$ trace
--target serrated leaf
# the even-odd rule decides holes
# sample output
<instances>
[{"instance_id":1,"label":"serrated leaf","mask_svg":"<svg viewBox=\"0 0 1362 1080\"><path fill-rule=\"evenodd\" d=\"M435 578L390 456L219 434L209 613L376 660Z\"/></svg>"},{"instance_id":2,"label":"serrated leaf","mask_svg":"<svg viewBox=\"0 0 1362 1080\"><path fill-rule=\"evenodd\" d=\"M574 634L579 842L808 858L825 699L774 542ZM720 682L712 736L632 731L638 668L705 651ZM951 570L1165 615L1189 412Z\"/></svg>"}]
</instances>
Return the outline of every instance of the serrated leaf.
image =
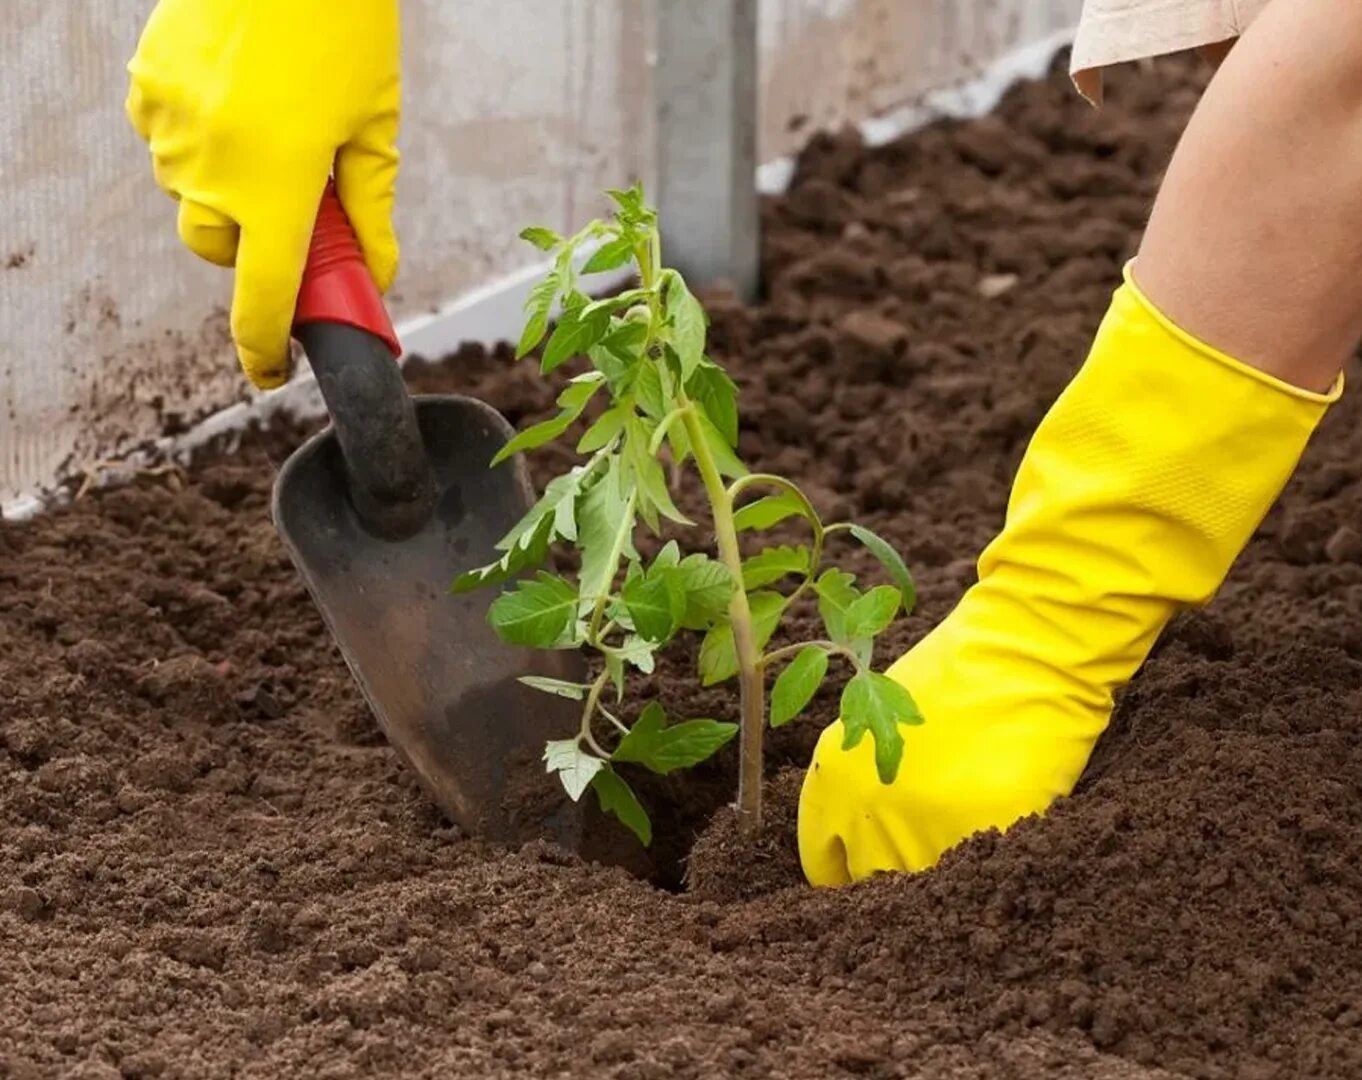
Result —
<instances>
[{"instance_id":1,"label":"serrated leaf","mask_svg":"<svg viewBox=\"0 0 1362 1080\"><path fill-rule=\"evenodd\" d=\"M542 251L551 251L562 243L563 239L558 233L548 228L537 226L530 226L521 230L519 234L520 239L527 241Z\"/></svg>"},{"instance_id":2,"label":"serrated leaf","mask_svg":"<svg viewBox=\"0 0 1362 1080\"><path fill-rule=\"evenodd\" d=\"M772 727L779 727L797 716L813 698L827 672L829 661L827 653L817 646L808 646L800 650L775 681L771 695L770 722Z\"/></svg>"},{"instance_id":3,"label":"serrated leaf","mask_svg":"<svg viewBox=\"0 0 1362 1080\"><path fill-rule=\"evenodd\" d=\"M882 784L892 783L897 774L905 745L899 724L913 725L922 723L922 717L908 690L892 679L876 672L861 671L848 682L841 699L841 716L844 727L843 750L849 750L858 745L867 731L871 733L875 746L875 757L877 773Z\"/></svg>"},{"instance_id":4,"label":"serrated leaf","mask_svg":"<svg viewBox=\"0 0 1362 1080\"><path fill-rule=\"evenodd\" d=\"M633 553L631 539L635 518L633 497L625 498L620 493L619 458L611 458L605 474L578 502L578 543L581 550L580 591L583 597L600 598L608 595L622 556Z\"/></svg>"},{"instance_id":5,"label":"serrated leaf","mask_svg":"<svg viewBox=\"0 0 1362 1080\"><path fill-rule=\"evenodd\" d=\"M702 641L699 659L699 667L703 686L710 686L732 677L738 673L739 667L732 625L726 620L713 626ZM781 594L769 591L757 591L748 597L756 648L760 652L769 641L776 628L787 601Z\"/></svg>"},{"instance_id":6,"label":"serrated leaf","mask_svg":"<svg viewBox=\"0 0 1362 1080\"><path fill-rule=\"evenodd\" d=\"M645 847L651 845L652 827L649 817L629 785L608 765L604 765L592 778L591 784L603 811L614 814L640 841Z\"/></svg>"},{"instance_id":7,"label":"serrated leaf","mask_svg":"<svg viewBox=\"0 0 1362 1080\"><path fill-rule=\"evenodd\" d=\"M764 496L739 508L734 514L734 524L737 531L760 530L767 529L792 516L805 514L805 508L802 502L791 493L783 491L775 495Z\"/></svg>"},{"instance_id":8,"label":"serrated leaf","mask_svg":"<svg viewBox=\"0 0 1362 1080\"><path fill-rule=\"evenodd\" d=\"M508 643L539 648L551 648L558 644L576 618L578 598L576 590L565 580L541 570L533 580L525 581L502 593L489 607L488 620L499 636Z\"/></svg>"},{"instance_id":9,"label":"serrated leaf","mask_svg":"<svg viewBox=\"0 0 1362 1080\"><path fill-rule=\"evenodd\" d=\"M549 339L541 360L541 373L548 374L574 356L587 353L590 348L598 343L608 330L610 321L608 312L601 311L583 318L578 309L570 308L565 310Z\"/></svg>"},{"instance_id":10,"label":"serrated leaf","mask_svg":"<svg viewBox=\"0 0 1362 1080\"><path fill-rule=\"evenodd\" d=\"M670 410L673 403L666 393L656 362L646 357L640 364L633 386L635 397L642 411L655 420L661 420Z\"/></svg>"},{"instance_id":11,"label":"serrated leaf","mask_svg":"<svg viewBox=\"0 0 1362 1080\"><path fill-rule=\"evenodd\" d=\"M543 757L547 772L556 774L570 798L576 803L592 781L606 766L605 760L582 749L576 738L548 741Z\"/></svg>"},{"instance_id":12,"label":"serrated leaf","mask_svg":"<svg viewBox=\"0 0 1362 1080\"><path fill-rule=\"evenodd\" d=\"M750 591L776 581L790 574L808 574L809 550L802 546L780 546L767 549L745 560L742 565L744 588Z\"/></svg>"},{"instance_id":13,"label":"serrated leaf","mask_svg":"<svg viewBox=\"0 0 1362 1080\"><path fill-rule=\"evenodd\" d=\"M662 547L654 559L650 569L661 569L679 566L681 560L679 547L676 540L670 540Z\"/></svg>"},{"instance_id":14,"label":"serrated leaf","mask_svg":"<svg viewBox=\"0 0 1362 1080\"><path fill-rule=\"evenodd\" d=\"M678 566L678 576L686 592L687 606L681 620L681 627L693 630L703 630L726 613L735 587L733 577L723 564L699 553L685 557Z\"/></svg>"},{"instance_id":15,"label":"serrated leaf","mask_svg":"<svg viewBox=\"0 0 1362 1080\"><path fill-rule=\"evenodd\" d=\"M623 657L613 652L606 652L604 656L604 662L607 673L616 690L617 696L617 701L622 701L625 689L625 674Z\"/></svg>"},{"instance_id":16,"label":"serrated leaf","mask_svg":"<svg viewBox=\"0 0 1362 1080\"><path fill-rule=\"evenodd\" d=\"M893 620L902 602L902 596L897 587L882 585L873 588L853 602L846 611L842 634L849 640L872 638L884 630Z\"/></svg>"},{"instance_id":17,"label":"serrated leaf","mask_svg":"<svg viewBox=\"0 0 1362 1080\"><path fill-rule=\"evenodd\" d=\"M666 296L666 309L672 320L670 338L680 363L683 384L688 381L703 359L706 333L706 320L703 308L691 293L680 274L670 270Z\"/></svg>"},{"instance_id":18,"label":"serrated leaf","mask_svg":"<svg viewBox=\"0 0 1362 1080\"><path fill-rule=\"evenodd\" d=\"M560 276L556 273L550 273L547 277L533 287L526 302L525 308L527 320L516 350L516 359L521 359L535 348L543 338L547 329L549 317L560 285Z\"/></svg>"},{"instance_id":19,"label":"serrated leaf","mask_svg":"<svg viewBox=\"0 0 1362 1080\"><path fill-rule=\"evenodd\" d=\"M904 561L895 549L885 540L873 532L859 525L850 525L849 532L873 554L890 575L901 594L904 613L910 615L916 604L916 594L915 583Z\"/></svg>"},{"instance_id":20,"label":"serrated leaf","mask_svg":"<svg viewBox=\"0 0 1362 1080\"><path fill-rule=\"evenodd\" d=\"M629 420L628 454L640 494L640 511L658 511L673 522L684 525L693 524L675 505L667 486L665 474L661 465L649 451L650 437L647 430L634 418ZM653 529L657 531L656 513L645 513L645 519Z\"/></svg>"},{"instance_id":21,"label":"serrated leaf","mask_svg":"<svg viewBox=\"0 0 1362 1080\"><path fill-rule=\"evenodd\" d=\"M590 688L585 684L571 682L543 676L528 675L519 677L517 681L525 685L549 694L580 701L584 699Z\"/></svg>"},{"instance_id":22,"label":"serrated leaf","mask_svg":"<svg viewBox=\"0 0 1362 1080\"><path fill-rule=\"evenodd\" d=\"M719 473L730 478L737 478L747 475L748 471L723 436L705 415L701 414L696 417L705 441Z\"/></svg>"},{"instance_id":23,"label":"serrated leaf","mask_svg":"<svg viewBox=\"0 0 1362 1080\"><path fill-rule=\"evenodd\" d=\"M496 465L517 453L534 449L547 443L560 436L579 418L591 398L605 383L604 376L598 372L589 372L587 377L579 377L571 382L558 397L557 402L562 411L555 417L541 422L519 433L500 449L490 463Z\"/></svg>"},{"instance_id":24,"label":"serrated leaf","mask_svg":"<svg viewBox=\"0 0 1362 1080\"><path fill-rule=\"evenodd\" d=\"M597 463L593 462L588 465L576 466L566 474L555 478L548 483L542 496L512 529L496 543L496 549L503 551L512 550L527 533L539 527L546 516L553 515L554 528L556 533L569 540L574 540L576 535L572 512L577 494L594 473ZM559 515L566 510L567 520L560 519Z\"/></svg>"},{"instance_id":25,"label":"serrated leaf","mask_svg":"<svg viewBox=\"0 0 1362 1080\"><path fill-rule=\"evenodd\" d=\"M622 660L631 664L647 675L655 670L655 653L657 646L638 635L631 635L613 650Z\"/></svg>"},{"instance_id":26,"label":"serrated leaf","mask_svg":"<svg viewBox=\"0 0 1362 1080\"><path fill-rule=\"evenodd\" d=\"M629 261L632 256L632 245L628 237L621 237L604 244L593 254L582 269L582 273L587 274L604 272L616 269Z\"/></svg>"},{"instance_id":27,"label":"serrated leaf","mask_svg":"<svg viewBox=\"0 0 1362 1080\"><path fill-rule=\"evenodd\" d=\"M576 448L579 453L591 453L606 446L623 431L626 422L632 414L632 410L628 409L622 405L615 405L605 411L587 430L579 441Z\"/></svg>"},{"instance_id":28,"label":"serrated leaf","mask_svg":"<svg viewBox=\"0 0 1362 1080\"><path fill-rule=\"evenodd\" d=\"M625 215L638 215L646 212L642 201L643 195L641 183L637 183L627 189L607 189L606 193L608 197L618 205Z\"/></svg>"},{"instance_id":29,"label":"serrated leaf","mask_svg":"<svg viewBox=\"0 0 1362 1080\"><path fill-rule=\"evenodd\" d=\"M851 639L846 631L847 612L861 595L854 585L855 576L834 568L825 571L818 579L815 587L818 595L818 608L830 638L838 643L845 644Z\"/></svg>"},{"instance_id":30,"label":"serrated leaf","mask_svg":"<svg viewBox=\"0 0 1362 1080\"><path fill-rule=\"evenodd\" d=\"M648 335L648 328L645 323L629 320L619 320L602 340L600 345L618 360L626 364L636 361L640 356Z\"/></svg>"},{"instance_id":31,"label":"serrated leaf","mask_svg":"<svg viewBox=\"0 0 1362 1080\"><path fill-rule=\"evenodd\" d=\"M734 737L738 729L738 725L706 719L697 719L667 726L664 710L654 701L647 706L611 756L612 762L626 762L639 764L660 775L665 775L679 768L690 767L708 758Z\"/></svg>"},{"instance_id":32,"label":"serrated leaf","mask_svg":"<svg viewBox=\"0 0 1362 1080\"><path fill-rule=\"evenodd\" d=\"M724 370L707 359L693 374L686 384L687 392L692 401L700 405L709 419L731 447L736 447L738 439L737 387Z\"/></svg>"},{"instance_id":33,"label":"serrated leaf","mask_svg":"<svg viewBox=\"0 0 1362 1080\"><path fill-rule=\"evenodd\" d=\"M639 635L652 642L665 642L675 631L686 608L686 593L677 576L664 568L660 570L654 569L647 574L626 582L622 597Z\"/></svg>"},{"instance_id":34,"label":"serrated leaf","mask_svg":"<svg viewBox=\"0 0 1362 1080\"><path fill-rule=\"evenodd\" d=\"M553 518L546 514L536 522L533 528L518 536L512 546L495 562L460 575L451 585L450 592L457 595L468 592L483 586L500 583L525 570L541 565L547 557L553 531Z\"/></svg>"},{"instance_id":35,"label":"serrated leaf","mask_svg":"<svg viewBox=\"0 0 1362 1080\"><path fill-rule=\"evenodd\" d=\"M649 298L652 294L650 290L642 288L635 288L593 301L584 306L581 313L584 316L600 311L616 312L621 308Z\"/></svg>"}]
</instances>

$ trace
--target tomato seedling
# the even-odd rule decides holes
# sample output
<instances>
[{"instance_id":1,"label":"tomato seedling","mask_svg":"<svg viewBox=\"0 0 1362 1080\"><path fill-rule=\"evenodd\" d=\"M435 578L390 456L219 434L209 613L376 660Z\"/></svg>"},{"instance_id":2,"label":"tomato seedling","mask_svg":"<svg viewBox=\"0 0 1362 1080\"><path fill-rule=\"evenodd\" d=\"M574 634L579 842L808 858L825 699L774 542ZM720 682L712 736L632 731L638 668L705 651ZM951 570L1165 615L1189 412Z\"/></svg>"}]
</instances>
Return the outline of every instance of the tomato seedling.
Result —
<instances>
[{"instance_id":1,"label":"tomato seedling","mask_svg":"<svg viewBox=\"0 0 1362 1080\"><path fill-rule=\"evenodd\" d=\"M778 475L750 472L738 458L737 388L721 366L706 354L707 318L680 274L662 264L657 216L636 187L608 192L615 205L611 220L595 220L569 238L535 226L521 236L553 256L552 269L531 293L517 360L543 345L540 367L546 377L573 357L586 356L591 368L571 378L557 399L559 414L518 433L492 463L561 438L601 393L607 405L575 444L584 461L547 483L543 496L498 545L498 561L458 577L454 592L511 581L489 608L489 622L508 643L544 649L588 649L600 656L599 673L587 684L527 676L523 681L543 691L583 702L579 730L546 746L544 760L574 801L588 789L647 845L651 838L651 820L616 766L631 763L661 774L700 763L740 732L739 821L747 834L760 828L766 674L783 665L772 686L769 722L778 727L796 717L811 701L835 657L853 668L840 702L848 749L872 736L879 779L892 782L904 752L900 726L923 720L907 690L871 668L875 638L916 601L913 581L902 559L883 538L851 522L826 524L796 484ZM682 632L701 634L698 675L705 686L738 679L740 724L703 717L670 722L660 702L648 702L630 727L617 716L632 671L652 672L657 652ZM696 527L678 508L671 493L692 466L704 489L717 558L667 542L649 562L634 543L640 528L660 533L663 521ZM880 561L893 583L861 591L851 573L823 566L827 541L839 533L859 541ZM801 597L814 596L828 636L766 651L785 613ZM592 301L578 284L578 251L596 245L580 274L613 271L634 263L637 285ZM791 518L801 518L811 533L808 544L772 546L744 554L739 535L760 532ZM580 570L573 579L541 570L554 543L572 544L580 554ZM562 310L549 332L555 305Z\"/></svg>"}]
</instances>

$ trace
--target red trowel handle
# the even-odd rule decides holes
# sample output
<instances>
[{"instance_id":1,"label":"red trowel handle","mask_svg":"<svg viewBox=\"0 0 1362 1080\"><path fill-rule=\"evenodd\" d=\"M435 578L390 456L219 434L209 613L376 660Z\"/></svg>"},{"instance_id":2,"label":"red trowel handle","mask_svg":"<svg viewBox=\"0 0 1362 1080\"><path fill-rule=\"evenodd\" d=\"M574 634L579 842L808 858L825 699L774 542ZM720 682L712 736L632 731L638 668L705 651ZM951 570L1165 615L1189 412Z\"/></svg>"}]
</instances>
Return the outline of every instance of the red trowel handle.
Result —
<instances>
[{"instance_id":1,"label":"red trowel handle","mask_svg":"<svg viewBox=\"0 0 1362 1080\"><path fill-rule=\"evenodd\" d=\"M429 517L435 491L415 411L394 358L402 351L381 297L363 259L356 237L332 184L328 183L321 201L295 311L293 333L306 352L329 413L335 438L344 457L350 500L361 522L372 532L387 539L405 539L421 529Z\"/></svg>"},{"instance_id":2,"label":"red trowel handle","mask_svg":"<svg viewBox=\"0 0 1362 1080\"><path fill-rule=\"evenodd\" d=\"M394 356L400 355L401 348L379 291L365 264L354 230L336 193L333 181L328 180L319 207L295 311L294 330L306 324L323 322L348 325L368 332L383 341Z\"/></svg>"}]
</instances>

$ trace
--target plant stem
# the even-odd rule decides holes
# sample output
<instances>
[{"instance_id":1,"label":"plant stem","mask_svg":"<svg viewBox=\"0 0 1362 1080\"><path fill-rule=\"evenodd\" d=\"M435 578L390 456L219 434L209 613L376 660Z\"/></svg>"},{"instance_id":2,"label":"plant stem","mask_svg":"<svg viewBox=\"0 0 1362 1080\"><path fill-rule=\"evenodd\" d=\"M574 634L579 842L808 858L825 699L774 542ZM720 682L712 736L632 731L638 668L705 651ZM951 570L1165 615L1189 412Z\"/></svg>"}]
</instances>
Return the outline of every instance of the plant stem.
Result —
<instances>
[{"instance_id":1,"label":"plant stem","mask_svg":"<svg viewBox=\"0 0 1362 1080\"><path fill-rule=\"evenodd\" d=\"M677 400L685 409L683 416L692 451L711 506L716 540L721 560L736 583L729 611L739 669L740 705L740 755L738 801L739 830L748 837L760 830L762 815L762 777L764 721L764 686L760 652L757 647L748 597L742 586L742 561L733 514L733 504L710 450L696 412L682 393Z\"/></svg>"},{"instance_id":2,"label":"plant stem","mask_svg":"<svg viewBox=\"0 0 1362 1080\"><path fill-rule=\"evenodd\" d=\"M608 759L610 755L608 751L604 750L595 739L591 729L591 721L597 707L602 692L608 680L608 672L603 670L594 682L589 691L584 706L579 731L579 739L583 740L597 755Z\"/></svg>"},{"instance_id":3,"label":"plant stem","mask_svg":"<svg viewBox=\"0 0 1362 1080\"><path fill-rule=\"evenodd\" d=\"M786 600L787 605L800 597L813 583L821 563L825 534L831 530L823 525L816 511L802 491L796 485L784 478L774 474L750 473L733 481L727 491L730 506L735 505L738 494L748 487L755 485L765 485L778 487L794 497L802 505L804 517L812 529L813 535L808 571L796 590Z\"/></svg>"},{"instance_id":4,"label":"plant stem","mask_svg":"<svg viewBox=\"0 0 1362 1080\"><path fill-rule=\"evenodd\" d=\"M839 655L848 659L859 672L864 666L852 650L829 640L817 639L784 646L764 655L760 660L760 664L763 669L781 660L794 655L808 647L817 647L832 655Z\"/></svg>"}]
</instances>

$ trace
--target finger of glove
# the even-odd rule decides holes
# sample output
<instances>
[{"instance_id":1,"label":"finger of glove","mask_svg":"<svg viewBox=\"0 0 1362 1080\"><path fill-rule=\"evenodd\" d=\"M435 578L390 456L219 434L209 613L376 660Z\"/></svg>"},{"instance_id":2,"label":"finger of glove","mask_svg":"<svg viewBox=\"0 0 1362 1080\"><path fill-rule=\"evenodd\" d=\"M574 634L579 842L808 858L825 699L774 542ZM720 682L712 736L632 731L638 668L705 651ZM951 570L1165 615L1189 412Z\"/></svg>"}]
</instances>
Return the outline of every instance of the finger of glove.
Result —
<instances>
[{"instance_id":1,"label":"finger of glove","mask_svg":"<svg viewBox=\"0 0 1362 1080\"><path fill-rule=\"evenodd\" d=\"M190 251L202 258L219 266L230 267L234 265L237 257L240 231L236 223L230 218L190 198L182 198L179 203L177 228L180 239Z\"/></svg>"},{"instance_id":2,"label":"finger of glove","mask_svg":"<svg viewBox=\"0 0 1362 1080\"><path fill-rule=\"evenodd\" d=\"M134 75L130 80L128 93L125 102L125 115L140 138L145 142L150 142L151 135L153 110L136 77Z\"/></svg>"},{"instance_id":3,"label":"finger of glove","mask_svg":"<svg viewBox=\"0 0 1362 1080\"><path fill-rule=\"evenodd\" d=\"M375 118L338 152L335 169L337 193L354 229L368 268L380 290L386 293L395 278L399 260L399 249L392 221L392 213L399 156L395 145L396 113Z\"/></svg>"},{"instance_id":4,"label":"finger of glove","mask_svg":"<svg viewBox=\"0 0 1362 1080\"><path fill-rule=\"evenodd\" d=\"M825 749L840 746L842 724L836 723L823 732L801 789L798 813L797 834L799 856L807 880L813 886L835 886L849 883L852 879L845 846L839 827L844 816L842 811L852 793L838 790L837 770L824 764L822 757Z\"/></svg>"},{"instance_id":5,"label":"finger of glove","mask_svg":"<svg viewBox=\"0 0 1362 1080\"><path fill-rule=\"evenodd\" d=\"M272 215L242 224L236 257L236 269L231 325L242 368L252 383L260 389L274 389L287 381L290 371L290 333L320 192L319 187L309 200L290 203Z\"/></svg>"}]
</instances>

